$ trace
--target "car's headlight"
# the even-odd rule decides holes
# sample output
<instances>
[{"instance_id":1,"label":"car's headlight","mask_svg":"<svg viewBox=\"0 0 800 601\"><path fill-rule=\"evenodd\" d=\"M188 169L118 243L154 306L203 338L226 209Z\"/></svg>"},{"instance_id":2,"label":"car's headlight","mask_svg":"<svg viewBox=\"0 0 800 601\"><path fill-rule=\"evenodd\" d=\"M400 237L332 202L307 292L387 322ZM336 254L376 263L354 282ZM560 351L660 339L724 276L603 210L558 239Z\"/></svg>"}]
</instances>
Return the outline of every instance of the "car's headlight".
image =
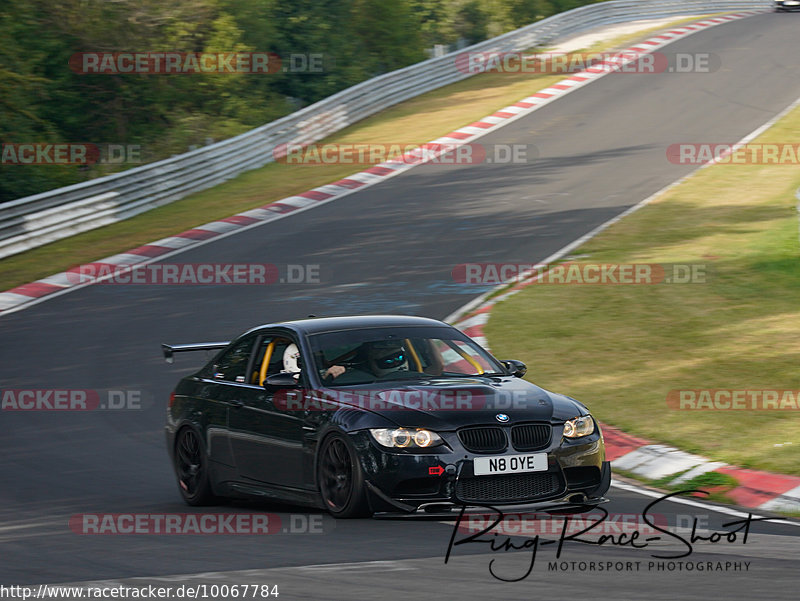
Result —
<instances>
[{"instance_id":1,"label":"car's headlight","mask_svg":"<svg viewBox=\"0 0 800 601\"><path fill-rule=\"evenodd\" d=\"M395 428L393 429L370 429L369 431L376 442L385 447L392 448L419 449L434 447L443 442L440 436L436 433L432 431L424 429Z\"/></svg>"},{"instance_id":2,"label":"car's headlight","mask_svg":"<svg viewBox=\"0 0 800 601\"><path fill-rule=\"evenodd\" d=\"M590 435L595 431L595 424L593 418L589 415L567 420L564 425L564 437L569 438L577 438Z\"/></svg>"}]
</instances>

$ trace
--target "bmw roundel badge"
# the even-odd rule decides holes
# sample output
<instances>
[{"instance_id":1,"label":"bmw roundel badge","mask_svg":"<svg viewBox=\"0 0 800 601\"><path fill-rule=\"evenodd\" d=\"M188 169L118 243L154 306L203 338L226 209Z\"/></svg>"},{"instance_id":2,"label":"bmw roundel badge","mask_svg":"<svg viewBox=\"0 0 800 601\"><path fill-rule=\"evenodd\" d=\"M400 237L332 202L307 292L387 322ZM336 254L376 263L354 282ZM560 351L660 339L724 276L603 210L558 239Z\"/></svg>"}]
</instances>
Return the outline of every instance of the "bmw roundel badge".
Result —
<instances>
[{"instance_id":1,"label":"bmw roundel badge","mask_svg":"<svg viewBox=\"0 0 800 601\"><path fill-rule=\"evenodd\" d=\"M510 418L507 414L501 413L496 415L496 418L499 422L504 423L508 422Z\"/></svg>"}]
</instances>

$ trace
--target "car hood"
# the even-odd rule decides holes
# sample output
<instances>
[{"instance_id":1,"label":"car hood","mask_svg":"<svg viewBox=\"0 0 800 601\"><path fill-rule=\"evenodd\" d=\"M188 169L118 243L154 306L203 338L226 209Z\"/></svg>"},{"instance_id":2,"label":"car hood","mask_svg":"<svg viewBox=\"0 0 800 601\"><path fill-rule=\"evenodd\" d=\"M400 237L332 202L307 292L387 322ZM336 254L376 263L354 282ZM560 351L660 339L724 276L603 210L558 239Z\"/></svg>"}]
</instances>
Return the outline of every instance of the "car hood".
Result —
<instances>
[{"instance_id":1,"label":"car hood","mask_svg":"<svg viewBox=\"0 0 800 601\"><path fill-rule=\"evenodd\" d=\"M589 412L584 405L572 398L551 392L522 379L510 377L433 378L424 381L387 383L380 386L366 386L338 388L333 392L339 401L361 407L379 415L399 426L422 428L443 431L454 430L463 426L483 424L506 425L527 421L561 422Z\"/></svg>"}]
</instances>

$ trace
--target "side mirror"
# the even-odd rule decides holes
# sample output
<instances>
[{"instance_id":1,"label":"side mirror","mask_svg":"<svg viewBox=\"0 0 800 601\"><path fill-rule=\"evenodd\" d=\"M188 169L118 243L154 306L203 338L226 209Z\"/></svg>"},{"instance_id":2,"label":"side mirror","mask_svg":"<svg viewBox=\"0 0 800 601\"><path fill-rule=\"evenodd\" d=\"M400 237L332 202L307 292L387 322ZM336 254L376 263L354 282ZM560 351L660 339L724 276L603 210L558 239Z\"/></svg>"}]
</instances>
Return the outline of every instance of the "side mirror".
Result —
<instances>
[{"instance_id":1,"label":"side mirror","mask_svg":"<svg viewBox=\"0 0 800 601\"><path fill-rule=\"evenodd\" d=\"M266 377L263 383L264 387L268 390L277 389L296 388L300 387L299 381L295 379L294 374L288 373L278 373Z\"/></svg>"},{"instance_id":2,"label":"side mirror","mask_svg":"<svg viewBox=\"0 0 800 601\"><path fill-rule=\"evenodd\" d=\"M527 372L527 366L523 362L516 360L504 360L500 362L506 367L512 376L522 378Z\"/></svg>"}]
</instances>

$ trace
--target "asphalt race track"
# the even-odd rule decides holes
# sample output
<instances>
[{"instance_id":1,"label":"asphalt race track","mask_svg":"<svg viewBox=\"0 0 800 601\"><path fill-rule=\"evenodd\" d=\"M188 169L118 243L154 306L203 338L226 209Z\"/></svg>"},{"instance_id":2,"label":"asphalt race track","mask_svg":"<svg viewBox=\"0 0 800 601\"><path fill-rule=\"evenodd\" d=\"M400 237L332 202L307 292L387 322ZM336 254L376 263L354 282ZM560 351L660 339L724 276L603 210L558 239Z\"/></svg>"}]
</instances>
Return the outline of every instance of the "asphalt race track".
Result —
<instances>
[{"instance_id":1,"label":"asphalt race track","mask_svg":"<svg viewBox=\"0 0 800 601\"><path fill-rule=\"evenodd\" d=\"M665 148L677 142L736 142L800 97L800 70L796 58L800 15L766 13L701 31L666 47L663 52L713 53L721 66L713 73L614 74L603 78L479 140L483 144L534 144L539 157L528 164L424 165L342 199L183 253L172 262L319 264L321 283L262 286L91 286L0 318L2 388L141 390L142 410L79 412L3 412L0 424L0 584L58 583L109 580L137 583L277 583L283 599L521 598L587 596L618 599L796 599L800 528L790 524L753 524L748 542L701 544L682 562L750 562L747 571L691 571L647 569L653 550L567 544L562 561L641 561L641 569L548 571L547 560L554 560L554 546L542 546L533 573L520 583L500 583L489 574L489 562L496 557L495 571L512 578L523 575L531 552L489 554L485 544L456 546L448 564L443 563L453 527L436 521L335 520L320 516L322 533L287 532L268 536L77 535L67 526L70 515L89 512L162 514L195 511L182 505L163 444L164 407L175 380L202 363L203 357L181 356L170 366L160 356L159 343L225 340L256 324L305 316L389 312L444 317L488 288L455 283L450 273L457 264L474 262L534 263L694 169L668 162ZM736 519L707 507L664 502L658 508L669 526L690 526L694 516L713 531ZM273 512L289 525L292 513L298 529L316 511L295 507L236 504L212 512ZM639 515L653 499L614 487L608 512ZM662 548L676 555L686 549L675 539Z\"/></svg>"}]
</instances>

